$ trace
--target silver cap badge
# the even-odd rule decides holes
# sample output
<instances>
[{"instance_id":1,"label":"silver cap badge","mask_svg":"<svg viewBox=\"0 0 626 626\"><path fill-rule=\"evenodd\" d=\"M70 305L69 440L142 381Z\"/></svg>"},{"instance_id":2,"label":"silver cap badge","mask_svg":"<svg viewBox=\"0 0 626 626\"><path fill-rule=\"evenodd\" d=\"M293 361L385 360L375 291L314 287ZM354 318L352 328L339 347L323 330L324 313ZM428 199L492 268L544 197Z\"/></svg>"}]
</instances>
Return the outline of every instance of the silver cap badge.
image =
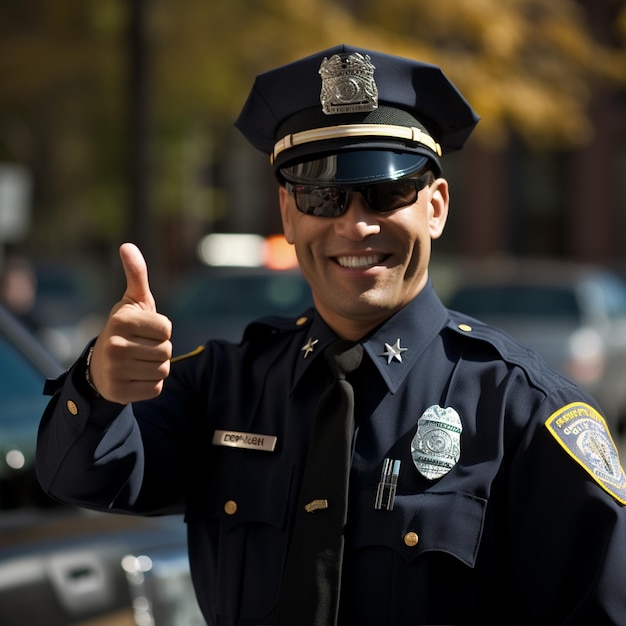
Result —
<instances>
[{"instance_id":1,"label":"silver cap badge","mask_svg":"<svg viewBox=\"0 0 626 626\"><path fill-rule=\"evenodd\" d=\"M358 53L352 53L345 55L336 54L323 60L319 70L322 81L322 87L320 97L323 112L327 115L357 112L368 112L378 108L378 91L373 76L375 68L369 56Z\"/></svg>"},{"instance_id":2,"label":"silver cap badge","mask_svg":"<svg viewBox=\"0 0 626 626\"><path fill-rule=\"evenodd\" d=\"M450 407L444 408L434 405L427 409L419 419L417 431L411 443L411 452L413 461L417 469L425 478L432 480L440 478L449 472L456 464L460 457L460 438L462 430L462 423L456 410Z\"/></svg>"}]
</instances>

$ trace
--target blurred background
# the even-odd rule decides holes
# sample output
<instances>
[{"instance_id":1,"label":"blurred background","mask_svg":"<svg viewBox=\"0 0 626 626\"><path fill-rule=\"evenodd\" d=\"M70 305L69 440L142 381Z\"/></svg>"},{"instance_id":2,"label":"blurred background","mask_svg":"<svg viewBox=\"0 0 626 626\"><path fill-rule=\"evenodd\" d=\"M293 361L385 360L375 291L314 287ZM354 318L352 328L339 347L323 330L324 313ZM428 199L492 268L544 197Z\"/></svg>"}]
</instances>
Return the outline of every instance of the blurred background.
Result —
<instances>
[{"instance_id":1,"label":"blurred background","mask_svg":"<svg viewBox=\"0 0 626 626\"><path fill-rule=\"evenodd\" d=\"M97 624L193 624L195 616L174 617L178 585L188 590L183 538L168 525L129 531L125 524L108 526L115 566L96 558L66 530L53 533L67 538L65 548L49 544L51 518L79 518L82 529L96 523L93 536L103 539L100 518L49 506L30 479L36 425L46 400L40 394L42 380L66 367L97 332L124 285L117 249L122 241L136 241L146 256L157 303L175 322L175 350L183 352L215 334L237 340L247 320L265 313L298 313L311 298L281 237L275 186L267 157L249 146L233 125L256 74L326 47L347 43L440 64L483 118L464 151L444 159L444 174L451 183L451 212L445 235L435 243L432 274L446 303L499 325L538 349L554 365L599 396L622 449L621 423L626 414L626 35L625 0L298 0L232 0L223 3L204 0L0 0L0 311L13 317L0 323L0 505L0 581L24 580L22 604L14 583L0 582L1 623ZM25 555L38 555L38 586L24 574ZM29 597L50 595L39 622ZM24 534L34 519L45 522L40 533ZM119 559L130 553L125 568L120 579ZM124 615L106 620L113 606ZM159 578L157 570L177 573Z\"/></svg>"},{"instance_id":2,"label":"blurred background","mask_svg":"<svg viewBox=\"0 0 626 626\"><path fill-rule=\"evenodd\" d=\"M186 274L203 264L197 253L206 234L249 233L264 237L281 233L274 185L267 157L253 150L232 125L257 73L342 41L440 64L483 118L465 150L446 159L445 174L452 186L452 211L445 236L435 244L435 264L444 268L439 287L446 294L459 258L545 257L596 263L624 271L626 250L626 11L624 0L513 0L442 0L332 1L232 0L227 3L187 0L68 0L61 3L26 0L0 3L0 227L0 266L30 262L36 285L30 322L50 326L44 338L67 362L118 296L121 276L116 249L123 240L139 243L148 261L154 290L162 301ZM67 316L75 337L63 325Z\"/></svg>"}]
</instances>

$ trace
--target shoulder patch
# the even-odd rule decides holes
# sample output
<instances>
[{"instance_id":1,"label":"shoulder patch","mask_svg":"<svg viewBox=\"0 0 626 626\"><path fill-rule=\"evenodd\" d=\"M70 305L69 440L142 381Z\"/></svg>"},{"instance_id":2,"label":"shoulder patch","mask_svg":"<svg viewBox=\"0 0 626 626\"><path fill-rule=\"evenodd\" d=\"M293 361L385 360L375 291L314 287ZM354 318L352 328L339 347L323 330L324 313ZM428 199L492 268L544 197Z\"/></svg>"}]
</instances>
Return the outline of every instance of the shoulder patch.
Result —
<instances>
[{"instance_id":1,"label":"shoulder patch","mask_svg":"<svg viewBox=\"0 0 626 626\"><path fill-rule=\"evenodd\" d=\"M566 405L551 415L545 422L547 429L568 454L585 469L592 478L606 491L622 504L626 504L626 475L620 463L618 452L604 419L592 406L582 402L577 402Z\"/></svg>"},{"instance_id":2,"label":"shoulder patch","mask_svg":"<svg viewBox=\"0 0 626 626\"><path fill-rule=\"evenodd\" d=\"M172 358L170 363L175 363L183 360L197 355L201 353L205 350L205 346L199 346L192 351Z\"/></svg>"}]
</instances>

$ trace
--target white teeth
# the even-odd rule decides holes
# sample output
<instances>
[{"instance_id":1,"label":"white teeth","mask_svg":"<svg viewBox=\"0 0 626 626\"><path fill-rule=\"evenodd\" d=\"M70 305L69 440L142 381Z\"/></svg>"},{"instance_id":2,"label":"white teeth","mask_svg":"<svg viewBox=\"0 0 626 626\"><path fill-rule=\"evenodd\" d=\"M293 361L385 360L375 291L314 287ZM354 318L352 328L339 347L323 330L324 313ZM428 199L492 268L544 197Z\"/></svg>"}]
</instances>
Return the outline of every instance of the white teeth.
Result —
<instances>
[{"instance_id":1,"label":"white teeth","mask_svg":"<svg viewBox=\"0 0 626 626\"><path fill-rule=\"evenodd\" d=\"M382 260L382 256L378 255L368 255L364 256L343 256L337 257L337 261L342 267L353 268L358 268L370 266L377 264Z\"/></svg>"}]
</instances>

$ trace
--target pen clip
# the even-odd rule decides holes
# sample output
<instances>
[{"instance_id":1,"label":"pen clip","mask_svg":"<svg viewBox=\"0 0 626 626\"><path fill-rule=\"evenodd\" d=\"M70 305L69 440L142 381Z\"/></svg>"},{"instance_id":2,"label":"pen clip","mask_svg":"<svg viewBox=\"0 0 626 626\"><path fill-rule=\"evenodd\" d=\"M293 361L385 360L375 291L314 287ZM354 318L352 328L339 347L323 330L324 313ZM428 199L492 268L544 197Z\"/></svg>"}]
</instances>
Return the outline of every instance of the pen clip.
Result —
<instances>
[{"instance_id":1,"label":"pen clip","mask_svg":"<svg viewBox=\"0 0 626 626\"><path fill-rule=\"evenodd\" d=\"M383 501L387 495L384 507L387 510L393 510L396 493L401 461L389 458L385 458L383 464L380 480L378 485L374 508L380 511L383 507Z\"/></svg>"}]
</instances>

